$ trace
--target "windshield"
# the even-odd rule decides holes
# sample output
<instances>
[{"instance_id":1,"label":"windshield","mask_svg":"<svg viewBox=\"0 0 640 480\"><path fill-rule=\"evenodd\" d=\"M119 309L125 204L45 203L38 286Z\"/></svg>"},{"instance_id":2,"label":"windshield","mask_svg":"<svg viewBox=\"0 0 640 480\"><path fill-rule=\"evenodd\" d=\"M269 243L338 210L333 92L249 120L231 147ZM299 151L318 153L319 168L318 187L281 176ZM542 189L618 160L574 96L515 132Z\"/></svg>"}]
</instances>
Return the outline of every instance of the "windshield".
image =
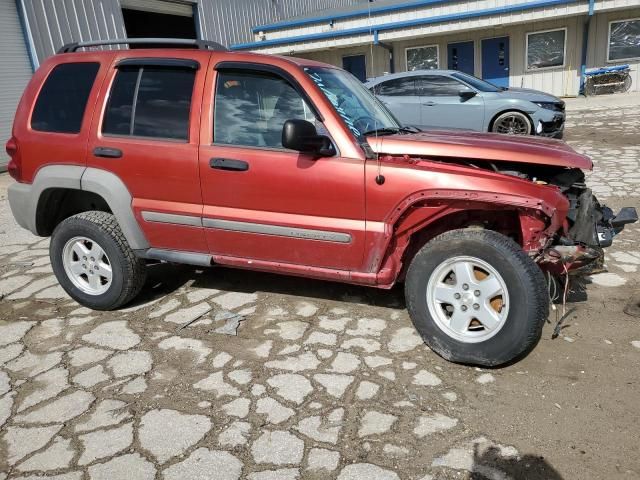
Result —
<instances>
[{"instance_id":1,"label":"windshield","mask_svg":"<svg viewBox=\"0 0 640 480\"><path fill-rule=\"evenodd\" d=\"M402 128L393 116L364 86L360 81L346 71L330 68L306 67L305 71L317 85L345 122L349 129L358 137L383 131L398 131Z\"/></svg>"},{"instance_id":2,"label":"windshield","mask_svg":"<svg viewBox=\"0 0 640 480\"><path fill-rule=\"evenodd\" d=\"M457 79L467 83L476 89L482 92L498 92L502 91L502 89L486 81L465 73L459 72L455 72L450 75Z\"/></svg>"}]
</instances>

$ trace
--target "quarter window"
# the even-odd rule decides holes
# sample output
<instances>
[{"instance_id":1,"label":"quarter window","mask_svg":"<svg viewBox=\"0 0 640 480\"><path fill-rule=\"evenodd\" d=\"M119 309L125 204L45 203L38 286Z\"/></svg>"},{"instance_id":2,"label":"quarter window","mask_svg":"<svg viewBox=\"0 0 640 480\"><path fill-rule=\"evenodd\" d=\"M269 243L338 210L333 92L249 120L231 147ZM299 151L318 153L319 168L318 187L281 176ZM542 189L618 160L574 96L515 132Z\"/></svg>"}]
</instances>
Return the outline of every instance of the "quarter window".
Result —
<instances>
[{"instance_id":1,"label":"quarter window","mask_svg":"<svg viewBox=\"0 0 640 480\"><path fill-rule=\"evenodd\" d=\"M640 57L640 19L635 19L611 22L609 28L608 61L612 61L632 59Z\"/></svg>"},{"instance_id":2,"label":"quarter window","mask_svg":"<svg viewBox=\"0 0 640 480\"><path fill-rule=\"evenodd\" d=\"M418 95L415 85L415 77L407 77L405 78L399 78L386 81L374 87L374 90L377 95L386 96L413 96Z\"/></svg>"},{"instance_id":3,"label":"quarter window","mask_svg":"<svg viewBox=\"0 0 640 480\"><path fill-rule=\"evenodd\" d=\"M104 134L137 136L188 141L188 136L190 107L196 71L188 68L145 66L120 68L115 78L105 114L102 130Z\"/></svg>"},{"instance_id":4,"label":"quarter window","mask_svg":"<svg viewBox=\"0 0 640 480\"><path fill-rule=\"evenodd\" d=\"M527 70L533 70L545 68L560 67L564 66L565 62L566 34L566 29L559 29L550 31L536 32L527 34L527 45L526 49L527 65Z\"/></svg>"},{"instance_id":5,"label":"quarter window","mask_svg":"<svg viewBox=\"0 0 640 480\"><path fill-rule=\"evenodd\" d=\"M427 96L458 96L461 89L462 90L469 90L469 88L452 78L440 75L419 76L419 84L422 90L422 95Z\"/></svg>"},{"instance_id":6,"label":"quarter window","mask_svg":"<svg viewBox=\"0 0 640 480\"><path fill-rule=\"evenodd\" d=\"M434 45L430 46L406 48L406 58L407 70L410 71L428 69L437 69L439 64L438 45Z\"/></svg>"},{"instance_id":7,"label":"quarter window","mask_svg":"<svg viewBox=\"0 0 640 480\"><path fill-rule=\"evenodd\" d=\"M40 131L63 133L76 133L80 132L87 101L99 68L99 63L67 63L58 65L50 72L40 92L34 107L31 122L32 129Z\"/></svg>"},{"instance_id":8,"label":"quarter window","mask_svg":"<svg viewBox=\"0 0 640 480\"><path fill-rule=\"evenodd\" d=\"M283 148L281 141L284 123L291 119L301 119L314 122L315 118L309 107L301 96L291 84L281 77L272 74L257 72L219 71L217 77L213 137L215 143L256 147Z\"/></svg>"}]
</instances>

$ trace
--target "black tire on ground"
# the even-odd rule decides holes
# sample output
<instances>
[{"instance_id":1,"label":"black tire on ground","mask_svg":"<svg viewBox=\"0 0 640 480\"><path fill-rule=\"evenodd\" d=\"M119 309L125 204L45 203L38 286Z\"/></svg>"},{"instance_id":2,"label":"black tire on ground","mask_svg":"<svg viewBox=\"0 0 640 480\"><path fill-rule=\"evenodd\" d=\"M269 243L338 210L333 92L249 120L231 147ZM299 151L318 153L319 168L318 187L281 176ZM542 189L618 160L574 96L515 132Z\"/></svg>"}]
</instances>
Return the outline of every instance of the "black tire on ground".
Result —
<instances>
[{"instance_id":1,"label":"black tire on ground","mask_svg":"<svg viewBox=\"0 0 640 480\"><path fill-rule=\"evenodd\" d=\"M115 217L110 213L99 211L88 211L70 217L60 222L53 232L50 244L50 257L53 270L60 284L69 295L79 303L94 310L113 310L125 304L134 298L141 291L146 279L146 265L144 260L136 257L129 245ZM107 255L112 268L112 281L107 291L98 295L87 294L74 285L65 270L63 262L63 250L66 243L71 239L78 236L85 237L98 243Z\"/></svg>"},{"instance_id":2,"label":"black tire on ground","mask_svg":"<svg viewBox=\"0 0 640 480\"><path fill-rule=\"evenodd\" d=\"M540 338L549 307L545 278L541 270L513 240L497 232L479 229L461 229L444 233L429 241L414 257L409 267L405 284L406 305L414 325L428 346L442 357L453 362L491 367L509 363L525 355L536 345ZM510 301L508 315L502 327L493 337L479 343L466 343L454 338L444 331L431 317L427 304L427 284L434 270L446 260L456 256L470 256L482 260L493 267L502 277L506 285Z\"/></svg>"}]
</instances>

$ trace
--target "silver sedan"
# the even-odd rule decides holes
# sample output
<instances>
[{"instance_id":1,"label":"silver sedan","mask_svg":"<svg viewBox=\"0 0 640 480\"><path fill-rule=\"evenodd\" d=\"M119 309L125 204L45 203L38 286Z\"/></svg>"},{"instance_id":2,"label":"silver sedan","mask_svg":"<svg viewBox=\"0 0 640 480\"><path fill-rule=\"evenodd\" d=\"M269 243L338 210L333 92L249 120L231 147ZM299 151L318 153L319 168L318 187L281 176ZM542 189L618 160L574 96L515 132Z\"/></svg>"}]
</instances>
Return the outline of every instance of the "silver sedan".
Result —
<instances>
[{"instance_id":1,"label":"silver sedan","mask_svg":"<svg viewBox=\"0 0 640 480\"><path fill-rule=\"evenodd\" d=\"M452 70L423 70L406 72L388 75L371 80L365 84L395 115L401 123L421 128L460 129L521 135L538 135L557 138L562 138L564 129L565 115L565 104L560 98L535 90L515 88L504 89L466 73Z\"/></svg>"}]
</instances>

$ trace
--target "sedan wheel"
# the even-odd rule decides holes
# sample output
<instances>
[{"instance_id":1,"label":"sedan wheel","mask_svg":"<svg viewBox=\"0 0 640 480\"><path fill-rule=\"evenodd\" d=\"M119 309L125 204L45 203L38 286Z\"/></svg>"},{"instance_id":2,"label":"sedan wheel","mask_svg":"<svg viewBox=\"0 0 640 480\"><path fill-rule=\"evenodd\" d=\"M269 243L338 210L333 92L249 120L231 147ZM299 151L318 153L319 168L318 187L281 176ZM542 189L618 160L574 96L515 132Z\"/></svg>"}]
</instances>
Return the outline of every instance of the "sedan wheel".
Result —
<instances>
[{"instance_id":1,"label":"sedan wheel","mask_svg":"<svg viewBox=\"0 0 640 480\"><path fill-rule=\"evenodd\" d=\"M506 112L497 117L494 122L492 128L492 132L497 133L516 135L530 135L532 130L532 126L530 121L526 115L522 113L513 111L514 112Z\"/></svg>"}]
</instances>

